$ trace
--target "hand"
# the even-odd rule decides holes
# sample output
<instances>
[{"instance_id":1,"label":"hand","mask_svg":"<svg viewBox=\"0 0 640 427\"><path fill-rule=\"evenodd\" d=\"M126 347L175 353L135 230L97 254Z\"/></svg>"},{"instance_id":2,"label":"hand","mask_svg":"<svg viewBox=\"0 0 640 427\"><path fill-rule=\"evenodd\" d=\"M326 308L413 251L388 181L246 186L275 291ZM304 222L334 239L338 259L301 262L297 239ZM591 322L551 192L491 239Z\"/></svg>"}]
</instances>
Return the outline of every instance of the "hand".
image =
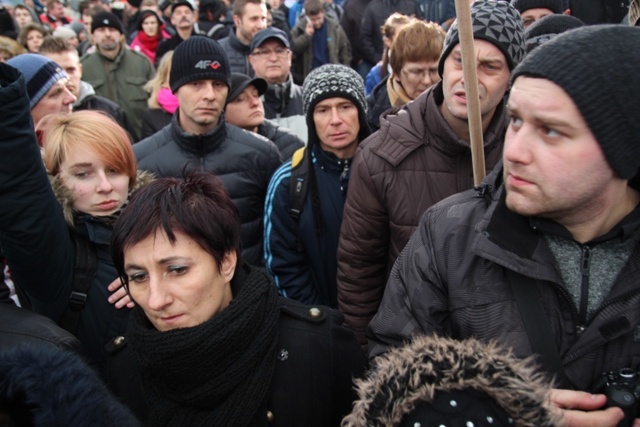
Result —
<instances>
[{"instance_id":1,"label":"hand","mask_svg":"<svg viewBox=\"0 0 640 427\"><path fill-rule=\"evenodd\" d=\"M114 304L117 309L125 307L129 308L133 308L135 305L119 278L117 278L108 285L108 290L113 293L108 299L109 303Z\"/></svg>"},{"instance_id":2,"label":"hand","mask_svg":"<svg viewBox=\"0 0 640 427\"><path fill-rule=\"evenodd\" d=\"M601 394L592 394L580 391L567 390L563 389L553 389L550 398L552 405L557 407L561 414L565 427L615 427L623 419L624 415L622 409L615 407L611 407L606 409L602 409L606 403L606 396ZM640 426L636 420L634 427Z\"/></svg>"},{"instance_id":3,"label":"hand","mask_svg":"<svg viewBox=\"0 0 640 427\"><path fill-rule=\"evenodd\" d=\"M306 24L305 31L305 33L309 36L313 36L315 30L312 23L309 20Z\"/></svg>"}]
</instances>

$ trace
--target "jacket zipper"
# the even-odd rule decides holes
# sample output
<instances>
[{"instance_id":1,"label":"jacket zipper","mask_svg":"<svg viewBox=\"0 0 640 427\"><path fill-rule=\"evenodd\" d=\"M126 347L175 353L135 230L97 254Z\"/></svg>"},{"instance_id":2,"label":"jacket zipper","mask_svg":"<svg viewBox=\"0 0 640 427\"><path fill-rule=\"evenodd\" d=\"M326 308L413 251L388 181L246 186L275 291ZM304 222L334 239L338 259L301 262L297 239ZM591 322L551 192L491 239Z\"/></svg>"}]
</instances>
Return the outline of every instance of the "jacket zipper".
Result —
<instances>
[{"instance_id":1,"label":"jacket zipper","mask_svg":"<svg viewBox=\"0 0 640 427\"><path fill-rule=\"evenodd\" d=\"M583 329L587 325L588 309L589 287L590 248L588 245L582 245L581 250L582 253L581 258L581 289L580 300L579 315L580 325L577 325Z\"/></svg>"}]
</instances>

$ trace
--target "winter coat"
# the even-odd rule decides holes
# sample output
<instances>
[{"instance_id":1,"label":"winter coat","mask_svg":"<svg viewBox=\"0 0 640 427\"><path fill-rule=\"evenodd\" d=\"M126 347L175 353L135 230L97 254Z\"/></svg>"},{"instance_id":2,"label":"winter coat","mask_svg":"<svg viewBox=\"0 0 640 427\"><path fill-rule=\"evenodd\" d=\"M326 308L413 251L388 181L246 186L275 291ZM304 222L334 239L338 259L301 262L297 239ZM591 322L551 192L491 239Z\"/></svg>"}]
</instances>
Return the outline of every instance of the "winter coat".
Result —
<instances>
[{"instance_id":1,"label":"winter coat","mask_svg":"<svg viewBox=\"0 0 640 427\"><path fill-rule=\"evenodd\" d=\"M367 121L373 133L380 128L380 117L383 113L392 108L389 97L389 94L387 88L387 82L390 76L387 76L379 83L375 87L370 95L366 99L368 107L367 116Z\"/></svg>"},{"instance_id":2,"label":"winter coat","mask_svg":"<svg viewBox=\"0 0 640 427\"><path fill-rule=\"evenodd\" d=\"M336 275L337 261L335 257L346 194L351 159L343 160L338 159L332 154L324 151L316 144L311 150L314 160L313 164L318 190L319 205L324 223L324 233L317 235L314 211L312 203L312 189L308 188L305 204L299 219L294 221L290 211L290 182L292 161L285 162L274 174L269 187L264 216L265 240L264 256L267 270L272 275L281 295L309 304L321 304L336 307Z\"/></svg>"},{"instance_id":3,"label":"winter coat","mask_svg":"<svg viewBox=\"0 0 640 427\"><path fill-rule=\"evenodd\" d=\"M161 108L146 108L143 114L141 139L144 139L154 134L159 131L171 122L173 115Z\"/></svg>"},{"instance_id":4,"label":"winter coat","mask_svg":"<svg viewBox=\"0 0 640 427\"><path fill-rule=\"evenodd\" d=\"M267 405L259 413L260 423L257 419L250 427L325 427L338 426L340 419L350 411L355 395L351 381L363 375L366 365L366 360L352 333L342 326L342 317L339 311L320 306L310 307L289 299L278 297L277 303L280 309L277 344L278 354L273 382ZM147 412L144 387L130 347L125 336L110 344L112 355L110 366L109 384L122 401L127 403L141 420L145 421ZM268 421L269 413L273 421Z\"/></svg>"},{"instance_id":5,"label":"winter coat","mask_svg":"<svg viewBox=\"0 0 640 427\"><path fill-rule=\"evenodd\" d=\"M456 17L455 4L454 0L417 0L420 18L428 22L434 22L442 25L447 21Z\"/></svg>"},{"instance_id":6,"label":"winter coat","mask_svg":"<svg viewBox=\"0 0 640 427\"><path fill-rule=\"evenodd\" d=\"M362 18L369 2L369 0L350 0L345 2L343 15L340 22L341 26L346 34L351 46L352 58L351 66L357 70L359 63L363 58L360 34ZM379 58L373 63L375 63L381 58Z\"/></svg>"},{"instance_id":7,"label":"winter coat","mask_svg":"<svg viewBox=\"0 0 640 427\"><path fill-rule=\"evenodd\" d=\"M226 53L230 64L231 72L240 73L254 77L254 72L249 62L248 57L250 53L250 46L242 43L236 35L235 28L230 29L228 36L217 41Z\"/></svg>"},{"instance_id":8,"label":"winter coat","mask_svg":"<svg viewBox=\"0 0 640 427\"><path fill-rule=\"evenodd\" d=\"M296 115L303 115L302 87L294 83L291 76L288 81L283 84L269 84L266 93L262 96L265 113L265 118L269 119L273 119L281 117L288 117Z\"/></svg>"},{"instance_id":9,"label":"winter coat","mask_svg":"<svg viewBox=\"0 0 640 427\"><path fill-rule=\"evenodd\" d=\"M0 211L0 245L11 269L14 281L24 292L29 299L34 311L46 316L57 322L70 303L70 297L73 290L76 249L74 234L86 239L96 251L97 263L95 277L90 286L75 334L82 344L90 363L101 367L107 357L103 346L112 338L123 333L126 327L129 309L117 309L107 300L111 293L106 287L117 277L108 249L112 228L99 218L84 214L78 214L73 211L71 198L57 177L50 183L42 163L40 151L36 141L23 78L13 75L10 84L3 80L3 76L18 72L11 67L0 64L0 126L3 130L3 137L0 146L0 156L11 161L0 162L0 204L6 208ZM141 177L136 185L143 185L149 178ZM52 184L57 191L58 199L52 188Z\"/></svg>"},{"instance_id":10,"label":"winter coat","mask_svg":"<svg viewBox=\"0 0 640 427\"><path fill-rule=\"evenodd\" d=\"M133 142L138 141L138 134L127 117L124 111L120 106L106 98L101 96L95 95L95 91L91 85L83 81L80 81L81 86L80 95L77 100L73 105L73 111L93 110L97 110L105 112L110 116L122 127L129 132Z\"/></svg>"},{"instance_id":11,"label":"winter coat","mask_svg":"<svg viewBox=\"0 0 640 427\"><path fill-rule=\"evenodd\" d=\"M278 149L281 155L281 158L286 160L291 158L296 150L304 146L304 142L294 133L289 129L280 126L273 121L265 119L262 125L258 126L258 134L263 136L274 143Z\"/></svg>"},{"instance_id":12,"label":"winter coat","mask_svg":"<svg viewBox=\"0 0 640 427\"><path fill-rule=\"evenodd\" d=\"M153 62L156 68L158 67L160 62L162 58L167 52L175 50L177 46L185 40L180 37L180 35L176 33L176 34L170 37L164 39L159 43L155 53L155 61Z\"/></svg>"},{"instance_id":13,"label":"winter coat","mask_svg":"<svg viewBox=\"0 0 640 427\"><path fill-rule=\"evenodd\" d=\"M83 80L92 85L96 93L114 102L124 110L134 129L136 135L141 135L142 114L147 106L148 93L143 88L146 83L154 77L155 71L152 64L146 56L130 49L125 45L121 44L119 54L112 60L108 59L97 51L82 57L81 62L83 66Z\"/></svg>"},{"instance_id":14,"label":"winter coat","mask_svg":"<svg viewBox=\"0 0 640 427\"><path fill-rule=\"evenodd\" d=\"M415 0L372 0L365 9L360 28L360 43L363 60L371 64L375 64L382 59L383 47L383 42L380 30L385 21L392 13L397 12L410 16L419 16L418 7Z\"/></svg>"},{"instance_id":15,"label":"winter coat","mask_svg":"<svg viewBox=\"0 0 640 427\"><path fill-rule=\"evenodd\" d=\"M252 265L262 265L262 216L267 189L271 176L281 162L280 154L274 144L260 136L226 123L221 114L219 125L210 133L202 135L189 135L181 129L178 123L179 109L173 116L171 123L158 132L134 145L133 149L137 159L139 168L153 172L157 177L182 177L185 170L197 170L211 172L219 176L240 214L241 227L240 234L243 258Z\"/></svg>"},{"instance_id":16,"label":"winter coat","mask_svg":"<svg viewBox=\"0 0 640 427\"><path fill-rule=\"evenodd\" d=\"M626 264L616 278L607 296L585 325L579 319L577 307L565 286L555 259L543 235L530 219L506 208L501 166L496 168L477 190L469 190L451 197L428 210L392 270L380 309L370 324L371 354L378 354L390 345L399 345L414 334L437 334L459 339L475 337L482 341L494 339L511 348L517 357L532 356L532 348L517 304L509 282L523 276L535 281L540 295L540 303L552 330L543 331L556 346L567 378L575 389L593 392L605 371L640 367L640 285L638 279L640 268L640 245L636 244ZM640 232L640 216L636 211L635 219L625 226L636 238Z\"/></svg>"},{"instance_id":17,"label":"winter coat","mask_svg":"<svg viewBox=\"0 0 640 427\"><path fill-rule=\"evenodd\" d=\"M338 300L348 326L354 329L361 343L365 343L364 332L369 322L378 309L389 273L396 259L417 226L422 215L427 208L450 195L474 187L470 145L456 135L442 116L438 106L443 103L442 84L439 83L399 110L393 110L381 117L381 129L360 145L354 159L350 189L345 208L338 254ZM484 135L486 167L489 172L501 157L505 130L508 122L503 102L497 108L493 119Z\"/></svg>"},{"instance_id":18,"label":"winter coat","mask_svg":"<svg viewBox=\"0 0 640 427\"><path fill-rule=\"evenodd\" d=\"M291 49L296 56L296 70L299 81L303 81L311 69L313 62L313 46L312 42L313 38L305 33L308 17L305 16L299 20L291 32ZM325 16L325 22L327 26L327 35L328 55L329 63L336 64L341 64L350 66L352 57L350 43L344 31L337 21Z\"/></svg>"}]
</instances>

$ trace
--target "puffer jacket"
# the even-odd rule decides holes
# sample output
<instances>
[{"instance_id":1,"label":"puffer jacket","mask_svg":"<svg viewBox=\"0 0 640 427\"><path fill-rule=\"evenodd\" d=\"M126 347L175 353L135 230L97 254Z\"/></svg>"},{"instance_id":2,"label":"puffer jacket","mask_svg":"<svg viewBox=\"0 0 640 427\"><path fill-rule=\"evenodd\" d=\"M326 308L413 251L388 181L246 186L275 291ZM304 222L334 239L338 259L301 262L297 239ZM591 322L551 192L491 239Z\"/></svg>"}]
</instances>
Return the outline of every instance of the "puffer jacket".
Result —
<instances>
[{"instance_id":1,"label":"puffer jacket","mask_svg":"<svg viewBox=\"0 0 640 427\"><path fill-rule=\"evenodd\" d=\"M252 265L262 266L262 217L267 189L271 176L281 162L280 154L274 144L259 135L245 131L235 126L225 123L223 115L220 119L220 124L210 133L202 135L189 135L179 127L179 111L176 111L170 124L151 136L134 145L133 149L138 161L139 168L153 172L158 177L182 177L185 170L194 170L211 172L219 176L233 201L239 211L241 224L240 234L243 258Z\"/></svg>"},{"instance_id":2,"label":"puffer jacket","mask_svg":"<svg viewBox=\"0 0 640 427\"><path fill-rule=\"evenodd\" d=\"M397 346L415 334L437 334L459 339L475 337L482 341L494 339L511 348L518 358L532 355L530 342L509 282L523 276L535 281L540 295L541 304L552 330L545 332L558 350L566 377L574 388L593 392L605 371L640 367L640 249L637 244L604 300L585 324L580 321L577 307L565 286L554 257L543 235L528 219L506 208L501 166L497 167L478 189L460 193L436 205L425 213L417 230L393 267L380 309L370 324L370 354L378 354L390 345ZM632 233L637 237L640 219L636 218Z\"/></svg>"},{"instance_id":3,"label":"puffer jacket","mask_svg":"<svg viewBox=\"0 0 640 427\"><path fill-rule=\"evenodd\" d=\"M303 115L302 87L293 82L293 77L290 76L286 83L280 84L269 84L266 93L262 96L265 113L265 118L272 119L283 117L288 117L296 115Z\"/></svg>"},{"instance_id":4,"label":"puffer jacket","mask_svg":"<svg viewBox=\"0 0 640 427\"><path fill-rule=\"evenodd\" d=\"M305 28L309 17L301 17L291 32L291 49L296 56L296 68L293 74L297 74L296 80L302 82L310 71L313 63L313 36L306 35ZM338 22L325 16L325 22L327 26L327 37L328 55L329 63L350 66L352 56L350 43L344 31Z\"/></svg>"},{"instance_id":5,"label":"puffer jacket","mask_svg":"<svg viewBox=\"0 0 640 427\"><path fill-rule=\"evenodd\" d=\"M258 126L258 134L263 136L273 142L280 152L282 159L286 160L291 158L296 150L304 146L304 142L291 130L280 126L275 122L267 119L265 119L262 125Z\"/></svg>"},{"instance_id":6,"label":"puffer jacket","mask_svg":"<svg viewBox=\"0 0 640 427\"><path fill-rule=\"evenodd\" d=\"M249 62L248 57L250 53L250 46L242 43L236 35L234 26L229 32L228 36L217 41L226 53L230 64L231 72L240 73L254 77L254 71Z\"/></svg>"},{"instance_id":7,"label":"puffer jacket","mask_svg":"<svg viewBox=\"0 0 640 427\"><path fill-rule=\"evenodd\" d=\"M438 107L443 101L442 87L439 83L399 110L393 110L382 117L380 130L360 145L355 155L349 191L345 208L338 251L338 302L346 320L346 325L355 330L361 344L365 344L364 332L369 322L378 309L389 273L395 260L417 226L421 216L428 207L451 195L474 186L470 145L456 135L442 116ZM501 158L504 135L508 120L502 102L497 108L493 119L484 135L486 167L489 172Z\"/></svg>"},{"instance_id":8,"label":"puffer jacket","mask_svg":"<svg viewBox=\"0 0 640 427\"><path fill-rule=\"evenodd\" d=\"M152 64L146 56L129 48L121 43L120 52L113 60L106 58L97 51L82 57L81 62L83 66L83 80L92 85L96 93L118 104L126 113L137 135L141 134L142 115L147 106L148 93L143 88L146 83L154 77L155 71Z\"/></svg>"},{"instance_id":9,"label":"puffer jacket","mask_svg":"<svg viewBox=\"0 0 640 427\"><path fill-rule=\"evenodd\" d=\"M383 113L392 108L387 88L387 82L390 76L387 76L379 82L373 89L370 95L366 99L368 107L367 116L367 121L373 133L380 128L380 117Z\"/></svg>"}]
</instances>

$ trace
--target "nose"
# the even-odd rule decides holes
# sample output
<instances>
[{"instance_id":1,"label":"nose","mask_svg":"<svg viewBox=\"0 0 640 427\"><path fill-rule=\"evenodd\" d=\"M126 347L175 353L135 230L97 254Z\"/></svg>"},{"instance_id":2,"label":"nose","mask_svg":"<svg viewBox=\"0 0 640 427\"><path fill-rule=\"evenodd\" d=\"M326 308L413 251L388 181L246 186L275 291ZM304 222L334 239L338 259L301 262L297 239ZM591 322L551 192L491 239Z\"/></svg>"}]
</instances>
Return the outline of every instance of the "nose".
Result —
<instances>
[{"instance_id":1,"label":"nose","mask_svg":"<svg viewBox=\"0 0 640 427\"><path fill-rule=\"evenodd\" d=\"M532 140L529 135L529 126L523 125L517 128L510 124L505 135L505 141L503 151L504 160L513 163L519 163L526 164L530 162L532 157L530 149L530 144Z\"/></svg>"},{"instance_id":2,"label":"nose","mask_svg":"<svg viewBox=\"0 0 640 427\"><path fill-rule=\"evenodd\" d=\"M214 88L213 83L213 82L208 81L204 86L201 90L202 90L202 95L204 99L213 101L216 97L216 92Z\"/></svg>"},{"instance_id":3,"label":"nose","mask_svg":"<svg viewBox=\"0 0 640 427\"><path fill-rule=\"evenodd\" d=\"M161 311L165 309L171 302L171 297L170 295L160 281L150 275L149 278L149 282L147 300L147 305L150 310L157 311Z\"/></svg>"},{"instance_id":4,"label":"nose","mask_svg":"<svg viewBox=\"0 0 640 427\"><path fill-rule=\"evenodd\" d=\"M249 101L250 99L250 107L253 108L259 106L260 102L261 102L259 96L250 96Z\"/></svg>"},{"instance_id":5,"label":"nose","mask_svg":"<svg viewBox=\"0 0 640 427\"><path fill-rule=\"evenodd\" d=\"M340 113L337 108L333 107L331 111L330 124L336 126L342 123L342 118Z\"/></svg>"},{"instance_id":6,"label":"nose","mask_svg":"<svg viewBox=\"0 0 640 427\"><path fill-rule=\"evenodd\" d=\"M108 193L112 191L113 191L113 186L109 178L103 170L99 171L97 175L99 180L97 190L101 193Z\"/></svg>"},{"instance_id":7,"label":"nose","mask_svg":"<svg viewBox=\"0 0 640 427\"><path fill-rule=\"evenodd\" d=\"M65 93L63 99L63 104L71 107L72 104L76 102L77 98L76 97L73 93L72 94L66 86L65 88Z\"/></svg>"}]
</instances>

